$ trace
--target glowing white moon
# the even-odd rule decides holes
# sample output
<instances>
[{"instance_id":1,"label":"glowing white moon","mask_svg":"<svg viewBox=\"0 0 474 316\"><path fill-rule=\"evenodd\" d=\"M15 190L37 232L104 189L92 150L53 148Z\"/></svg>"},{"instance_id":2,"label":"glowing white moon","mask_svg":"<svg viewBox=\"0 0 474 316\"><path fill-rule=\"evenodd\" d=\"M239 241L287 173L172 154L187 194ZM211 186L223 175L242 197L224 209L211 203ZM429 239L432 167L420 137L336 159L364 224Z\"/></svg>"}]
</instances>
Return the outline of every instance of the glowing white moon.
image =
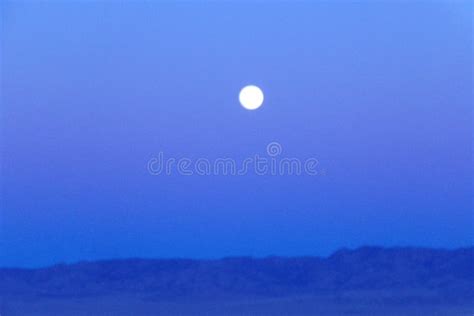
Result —
<instances>
[{"instance_id":1,"label":"glowing white moon","mask_svg":"<svg viewBox=\"0 0 474 316\"><path fill-rule=\"evenodd\" d=\"M241 89L239 96L239 100L241 104L245 109L250 110L254 110L259 108L262 104L264 99L264 95L261 89L258 87L254 85L248 85Z\"/></svg>"}]
</instances>

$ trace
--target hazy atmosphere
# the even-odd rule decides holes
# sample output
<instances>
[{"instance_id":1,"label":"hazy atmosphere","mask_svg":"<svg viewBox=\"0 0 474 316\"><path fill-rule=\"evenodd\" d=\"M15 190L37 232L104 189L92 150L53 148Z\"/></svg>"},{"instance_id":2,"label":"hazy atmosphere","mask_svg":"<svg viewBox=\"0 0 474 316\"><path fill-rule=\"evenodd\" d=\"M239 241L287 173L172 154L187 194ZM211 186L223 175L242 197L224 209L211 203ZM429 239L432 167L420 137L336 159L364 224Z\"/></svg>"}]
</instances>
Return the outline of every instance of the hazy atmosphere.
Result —
<instances>
[{"instance_id":1,"label":"hazy atmosphere","mask_svg":"<svg viewBox=\"0 0 474 316\"><path fill-rule=\"evenodd\" d=\"M473 4L469 1L71 1L6 1L0 1L0 312L1 316L194 315L467 316L474 313L473 52Z\"/></svg>"},{"instance_id":2,"label":"hazy atmosphere","mask_svg":"<svg viewBox=\"0 0 474 316\"><path fill-rule=\"evenodd\" d=\"M1 3L1 129L2 189L1 200L2 247L1 266L38 266L88 259L131 257L178 257L211 258L235 255L327 255L341 247L407 245L452 248L472 245L473 228L472 203L472 7L468 2L406 3L391 2L351 3L301 2L297 4L256 2L201 3L145 2L26 2L7 1ZM317 175L259 174L250 172L237 176L218 174L186 176L172 170L170 174L151 175L147 167L150 160L162 153L165 158L209 159L230 158L240 164L246 157L267 156L267 145L276 141L281 148L278 158L317 159ZM265 101L260 109L248 112L239 105L239 90L250 83L258 86L265 92Z\"/></svg>"}]
</instances>

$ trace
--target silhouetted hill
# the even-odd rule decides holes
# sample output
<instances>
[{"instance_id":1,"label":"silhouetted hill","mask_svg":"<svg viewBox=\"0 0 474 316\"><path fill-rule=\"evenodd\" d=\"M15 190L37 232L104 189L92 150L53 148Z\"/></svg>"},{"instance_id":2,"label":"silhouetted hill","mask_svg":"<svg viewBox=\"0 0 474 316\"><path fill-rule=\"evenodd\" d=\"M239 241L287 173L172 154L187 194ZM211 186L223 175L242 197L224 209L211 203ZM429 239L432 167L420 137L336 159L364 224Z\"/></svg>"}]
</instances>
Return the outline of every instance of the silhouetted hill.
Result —
<instances>
[{"instance_id":1,"label":"silhouetted hill","mask_svg":"<svg viewBox=\"0 0 474 316\"><path fill-rule=\"evenodd\" d=\"M474 248L451 250L440 250L417 248L390 248L364 247L354 250L341 250L326 258L312 257L270 257L258 259L249 257L239 257L214 260L164 259L155 260L141 259L111 260L58 265L37 269L20 269L6 268L0 269L0 295L5 299L3 305L26 298L35 300L50 299L63 300L105 297L132 296L148 302L187 301L222 301L240 299L246 300L277 299L300 297L310 297L334 302L371 300L404 304L411 303L461 305L470 304L474 299Z\"/></svg>"}]
</instances>

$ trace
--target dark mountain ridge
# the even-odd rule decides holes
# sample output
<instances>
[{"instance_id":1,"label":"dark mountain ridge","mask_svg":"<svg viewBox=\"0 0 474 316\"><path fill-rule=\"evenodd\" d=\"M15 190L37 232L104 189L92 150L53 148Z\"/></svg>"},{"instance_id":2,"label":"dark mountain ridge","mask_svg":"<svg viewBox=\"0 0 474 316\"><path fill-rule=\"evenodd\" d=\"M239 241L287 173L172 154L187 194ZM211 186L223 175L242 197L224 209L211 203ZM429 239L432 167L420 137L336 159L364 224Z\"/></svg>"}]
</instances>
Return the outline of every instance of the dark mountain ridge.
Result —
<instances>
[{"instance_id":1,"label":"dark mountain ridge","mask_svg":"<svg viewBox=\"0 0 474 316\"><path fill-rule=\"evenodd\" d=\"M473 301L474 297L474 247L450 250L419 248L392 248L364 247L353 250L342 249L327 257L268 257L264 258L236 257L211 260L176 259L133 259L107 260L69 264L60 264L49 267L34 269L0 268L0 297L34 297L79 298L128 294L141 295L153 300L179 299L183 298L210 299L230 297L272 297L314 295L323 297L327 295L334 296L367 291L377 291L380 295L405 300L413 299L441 302Z\"/></svg>"}]
</instances>

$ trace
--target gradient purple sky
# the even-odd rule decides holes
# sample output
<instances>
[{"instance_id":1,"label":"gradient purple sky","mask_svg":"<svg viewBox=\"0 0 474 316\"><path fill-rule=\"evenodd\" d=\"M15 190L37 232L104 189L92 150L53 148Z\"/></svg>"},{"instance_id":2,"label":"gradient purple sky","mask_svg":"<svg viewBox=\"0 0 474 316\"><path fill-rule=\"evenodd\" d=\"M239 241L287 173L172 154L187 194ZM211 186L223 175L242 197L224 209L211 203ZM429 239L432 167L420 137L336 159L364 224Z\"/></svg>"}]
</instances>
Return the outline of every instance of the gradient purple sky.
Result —
<instances>
[{"instance_id":1,"label":"gradient purple sky","mask_svg":"<svg viewBox=\"0 0 474 316\"><path fill-rule=\"evenodd\" d=\"M40 2L1 1L1 266L34 266L89 259L124 257L218 257L236 255L325 255L341 247L406 245L450 248L473 245L473 184L472 5L468 2L313 2L289 3L251 2L195 2L176 4L169 2ZM152 176L147 173L147 161L162 150L166 156L214 159L220 157L239 159L265 153L265 145L275 140L283 146L283 157L317 158L326 174L314 177L302 176ZM238 102L238 92L245 84L257 84L265 91L265 105L257 111L243 111Z\"/></svg>"}]
</instances>

